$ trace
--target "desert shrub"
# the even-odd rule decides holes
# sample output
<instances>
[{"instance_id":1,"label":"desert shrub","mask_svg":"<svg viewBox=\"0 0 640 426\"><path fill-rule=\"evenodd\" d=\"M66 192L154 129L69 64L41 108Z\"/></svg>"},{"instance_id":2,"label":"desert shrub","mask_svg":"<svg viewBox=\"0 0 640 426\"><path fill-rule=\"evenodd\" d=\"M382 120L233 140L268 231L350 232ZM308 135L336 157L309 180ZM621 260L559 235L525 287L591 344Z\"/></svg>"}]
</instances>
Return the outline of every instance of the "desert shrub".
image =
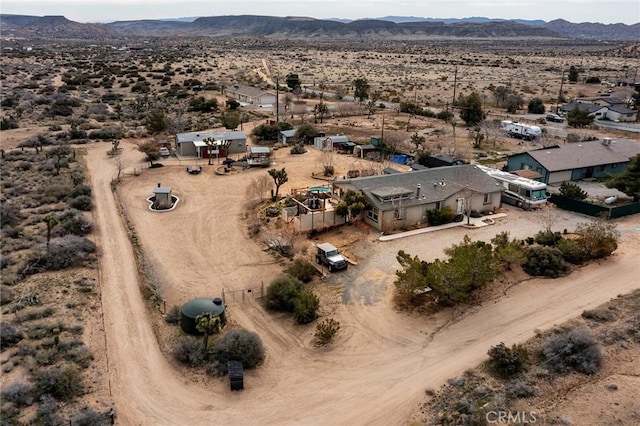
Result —
<instances>
[{"instance_id":1,"label":"desert shrub","mask_svg":"<svg viewBox=\"0 0 640 426\"><path fill-rule=\"evenodd\" d=\"M225 376L228 372L228 368L227 364L220 363L216 359L208 362L205 366L205 371L208 376L215 377L220 377Z\"/></svg>"},{"instance_id":2,"label":"desert shrub","mask_svg":"<svg viewBox=\"0 0 640 426\"><path fill-rule=\"evenodd\" d=\"M536 396L537 392L535 388L525 381L521 379L515 379L508 384L507 390L508 394L512 397L521 398L527 398Z\"/></svg>"},{"instance_id":3,"label":"desert shrub","mask_svg":"<svg viewBox=\"0 0 640 426\"><path fill-rule=\"evenodd\" d=\"M15 345L23 339L24 335L22 331L19 327L14 324L6 322L0 322L0 346L4 349Z\"/></svg>"},{"instance_id":4,"label":"desert shrub","mask_svg":"<svg viewBox=\"0 0 640 426\"><path fill-rule=\"evenodd\" d=\"M71 196L73 189L72 185L60 184L53 184L45 186L43 193L44 192L45 197L52 199L55 201L64 201ZM50 167L50 171L53 171L54 167Z\"/></svg>"},{"instance_id":5,"label":"desert shrub","mask_svg":"<svg viewBox=\"0 0 640 426\"><path fill-rule=\"evenodd\" d=\"M303 154L307 152L306 148L301 144L296 144L291 147L290 152L292 154Z\"/></svg>"},{"instance_id":6,"label":"desert shrub","mask_svg":"<svg viewBox=\"0 0 640 426\"><path fill-rule=\"evenodd\" d=\"M72 416L70 420L70 424L74 426L104 426L112 424L109 418L103 413L97 412L90 407L86 407L80 411Z\"/></svg>"},{"instance_id":7,"label":"desert shrub","mask_svg":"<svg viewBox=\"0 0 640 426\"><path fill-rule=\"evenodd\" d=\"M598 259L607 257L613 253L617 248L618 244L618 240L620 235L614 224L604 221L596 221L588 223L581 223L577 225L575 233L580 236L578 241L584 253L586 253L590 259Z\"/></svg>"},{"instance_id":8,"label":"desert shrub","mask_svg":"<svg viewBox=\"0 0 640 426\"><path fill-rule=\"evenodd\" d=\"M94 358L88 347L83 344L78 346L77 346L63 355L64 359L82 368L88 368L91 362Z\"/></svg>"},{"instance_id":9,"label":"desert shrub","mask_svg":"<svg viewBox=\"0 0 640 426\"><path fill-rule=\"evenodd\" d=\"M266 302L266 306L270 309L289 312L293 312L295 308L294 302L304 290L303 284L297 279L292 277L285 276L274 279L267 289Z\"/></svg>"},{"instance_id":10,"label":"desert shrub","mask_svg":"<svg viewBox=\"0 0 640 426\"><path fill-rule=\"evenodd\" d=\"M249 369L258 366L264 360L265 354L264 348L261 340L258 334L244 329L238 329L230 331L216 341L211 350L212 357L219 362L226 365L229 360L234 360L241 361L244 367Z\"/></svg>"},{"instance_id":11,"label":"desert shrub","mask_svg":"<svg viewBox=\"0 0 640 426\"><path fill-rule=\"evenodd\" d=\"M49 394L60 400L67 400L75 396L81 395L84 390L81 377L79 370L75 365L65 365L32 371L31 378L35 385L39 394Z\"/></svg>"},{"instance_id":12,"label":"desert shrub","mask_svg":"<svg viewBox=\"0 0 640 426\"><path fill-rule=\"evenodd\" d=\"M316 326L316 330L314 335L315 339L315 346L324 346L330 343L333 339L340 329L340 323L332 318L329 318L319 322Z\"/></svg>"},{"instance_id":13,"label":"desert shrub","mask_svg":"<svg viewBox=\"0 0 640 426\"><path fill-rule=\"evenodd\" d=\"M92 208L92 201L90 196L84 195L80 195L71 200L70 205L70 207L78 210L85 211L90 211Z\"/></svg>"},{"instance_id":14,"label":"desert shrub","mask_svg":"<svg viewBox=\"0 0 640 426\"><path fill-rule=\"evenodd\" d=\"M455 215L453 211L449 206L446 206L441 209L434 209L426 211L428 221L431 226L436 226L452 222Z\"/></svg>"},{"instance_id":15,"label":"desert shrub","mask_svg":"<svg viewBox=\"0 0 640 426\"><path fill-rule=\"evenodd\" d=\"M564 259L568 262L575 264L580 264L588 260L588 254L584 252L584 251L578 241L563 238L559 241L557 245L557 249L561 252Z\"/></svg>"},{"instance_id":16,"label":"desert shrub","mask_svg":"<svg viewBox=\"0 0 640 426\"><path fill-rule=\"evenodd\" d=\"M88 255L95 252L96 248L95 244L85 238L73 235L68 235L51 239L49 253L42 253L34 255L31 263L37 267L32 272L38 272L38 270L59 270L78 265L88 257Z\"/></svg>"},{"instance_id":17,"label":"desert shrub","mask_svg":"<svg viewBox=\"0 0 640 426\"><path fill-rule=\"evenodd\" d=\"M296 259L286 270L287 274L288 274L304 283L309 283L318 272L315 266L311 263L305 260L301 259Z\"/></svg>"},{"instance_id":18,"label":"desert shrub","mask_svg":"<svg viewBox=\"0 0 640 426\"><path fill-rule=\"evenodd\" d=\"M536 243L544 246L548 246L555 247L562 238L561 232L554 232L550 230L539 231L535 236L535 240Z\"/></svg>"},{"instance_id":19,"label":"desert shrub","mask_svg":"<svg viewBox=\"0 0 640 426\"><path fill-rule=\"evenodd\" d=\"M41 396L39 405L36 411L36 416L33 422L34 425L55 426L63 425L65 423L62 419L58 412L59 407L54 397L50 395L46 394Z\"/></svg>"},{"instance_id":20,"label":"desert shrub","mask_svg":"<svg viewBox=\"0 0 640 426\"><path fill-rule=\"evenodd\" d=\"M608 322L613 321L617 318L614 312L608 309L594 309L588 310L583 311L582 316L583 318L593 320L599 322Z\"/></svg>"},{"instance_id":21,"label":"desert shrub","mask_svg":"<svg viewBox=\"0 0 640 426\"><path fill-rule=\"evenodd\" d=\"M494 373L503 378L510 378L520 373L526 369L526 367L528 356L525 348L518 345L513 345L512 348L508 348L502 341L499 345L492 346L488 352L489 358L489 367Z\"/></svg>"},{"instance_id":22,"label":"desert shrub","mask_svg":"<svg viewBox=\"0 0 640 426\"><path fill-rule=\"evenodd\" d=\"M92 232L93 226L78 210L67 210L58 217L58 224L54 229L52 233L55 237L69 235L84 236Z\"/></svg>"},{"instance_id":23,"label":"desert shrub","mask_svg":"<svg viewBox=\"0 0 640 426\"><path fill-rule=\"evenodd\" d=\"M5 305L10 303L14 301L15 297L14 291L9 288L8 286L4 285L3 284L0 288L0 305Z\"/></svg>"},{"instance_id":24,"label":"desert shrub","mask_svg":"<svg viewBox=\"0 0 640 426\"><path fill-rule=\"evenodd\" d=\"M185 336L180 339L172 350L172 354L177 361L189 366L196 366L201 364L204 360L204 354L202 348L202 346L197 338L190 336Z\"/></svg>"},{"instance_id":25,"label":"desert shrub","mask_svg":"<svg viewBox=\"0 0 640 426\"><path fill-rule=\"evenodd\" d=\"M560 187L559 192L561 196L572 199L579 200L583 200L588 197L588 193L583 190L577 185L571 182L563 182Z\"/></svg>"},{"instance_id":26,"label":"desert shrub","mask_svg":"<svg viewBox=\"0 0 640 426\"><path fill-rule=\"evenodd\" d=\"M587 329L575 329L556 336L551 337L544 342L542 346L541 351L545 359L545 364L549 369L560 373L564 373L574 370L586 374L595 374L599 369L603 359L603 353L596 340Z\"/></svg>"},{"instance_id":27,"label":"desert shrub","mask_svg":"<svg viewBox=\"0 0 640 426\"><path fill-rule=\"evenodd\" d=\"M177 324L180 322L181 316L181 306L179 305L172 305L168 311L165 316L165 321L169 324Z\"/></svg>"},{"instance_id":28,"label":"desert shrub","mask_svg":"<svg viewBox=\"0 0 640 426\"><path fill-rule=\"evenodd\" d=\"M18 421L18 417L21 413L21 410L12 403L8 401L1 400L0 411L0 417L3 426L5 425L9 426L22 424Z\"/></svg>"},{"instance_id":29,"label":"desert shrub","mask_svg":"<svg viewBox=\"0 0 640 426\"><path fill-rule=\"evenodd\" d=\"M119 127L109 126L89 132L88 137L91 139L98 139L103 140L118 139L123 137L124 135L123 129Z\"/></svg>"},{"instance_id":30,"label":"desert shrub","mask_svg":"<svg viewBox=\"0 0 640 426\"><path fill-rule=\"evenodd\" d=\"M298 324L306 324L314 321L317 317L317 311L319 307L319 298L313 293L311 291L305 290L294 300L294 318Z\"/></svg>"},{"instance_id":31,"label":"desert shrub","mask_svg":"<svg viewBox=\"0 0 640 426\"><path fill-rule=\"evenodd\" d=\"M90 186L83 184L79 184L74 186L70 194L71 197L77 197L82 195L89 196L92 194ZM79 179L83 179L82 175L81 177L80 175Z\"/></svg>"},{"instance_id":32,"label":"desert shrub","mask_svg":"<svg viewBox=\"0 0 640 426\"><path fill-rule=\"evenodd\" d=\"M15 381L11 383L3 386L0 394L2 401L8 401L19 407L30 406L33 402L33 391L34 387L29 383L19 381Z\"/></svg>"},{"instance_id":33,"label":"desert shrub","mask_svg":"<svg viewBox=\"0 0 640 426\"><path fill-rule=\"evenodd\" d=\"M556 248L542 247L529 247L526 251L526 259L523 268L529 275L535 276L558 277L568 272L568 266L564 260L560 251Z\"/></svg>"},{"instance_id":34,"label":"desert shrub","mask_svg":"<svg viewBox=\"0 0 640 426\"><path fill-rule=\"evenodd\" d=\"M13 227L19 224L24 217L19 206L15 204L8 202L2 202L0 205L0 226L4 227L9 226Z\"/></svg>"}]
</instances>

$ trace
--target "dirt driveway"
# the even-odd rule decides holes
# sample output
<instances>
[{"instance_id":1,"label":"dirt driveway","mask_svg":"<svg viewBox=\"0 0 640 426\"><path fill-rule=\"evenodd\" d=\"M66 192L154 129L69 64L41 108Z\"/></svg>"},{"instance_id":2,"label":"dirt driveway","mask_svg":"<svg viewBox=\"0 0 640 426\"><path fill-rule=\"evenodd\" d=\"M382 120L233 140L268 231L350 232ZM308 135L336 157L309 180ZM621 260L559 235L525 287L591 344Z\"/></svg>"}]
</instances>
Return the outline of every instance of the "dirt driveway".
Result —
<instances>
[{"instance_id":1,"label":"dirt driveway","mask_svg":"<svg viewBox=\"0 0 640 426\"><path fill-rule=\"evenodd\" d=\"M328 349L314 349L311 344L313 327L296 327L263 311L256 303L231 304L228 311L242 326L260 333L267 349L267 359L260 369L246 373L244 392L231 393L225 380L204 378L192 381L173 369L160 350L138 287L135 261L109 185L116 172L114 161L107 159L103 145L90 146L87 158L96 201L97 241L101 251L100 269L109 362L108 376L116 406L118 425L207 425L222 419L229 424L306 424L383 425L405 423L416 410L426 388L435 387L483 359L489 347L501 341L509 343L532 337L534 330L548 328L618 295L639 287L637 257L640 250L640 232L633 231L637 216L619 222L624 240L615 257L603 264L586 267L566 278L554 280L531 280L510 290L504 297L488 303L455 322L447 314L428 319L412 317L396 312L390 304L396 251L401 248L424 257L438 256L443 247L459 240L465 233L461 230L433 233L385 243L366 238L355 245L360 263L345 274L333 274L326 284L349 294L345 302L335 304L333 315L343 325L336 343ZM282 270L243 229L243 198L249 181L265 170L254 170L231 176L214 176L208 166L201 175L191 176L179 165L146 171L141 176L129 178L118 188L126 209L147 254L165 276L163 294L170 304L181 303L196 296L218 296L222 288L242 288L259 281L268 282ZM295 158L278 151L276 167L286 167L293 187L311 184L309 163L317 162L317 152ZM157 183L171 187L181 201L175 212L151 213L145 200ZM140 155L127 145L122 158L131 167L142 165ZM477 231L472 237L491 236L509 224L509 220ZM525 236L540 228L527 221L516 226L514 236Z\"/></svg>"}]
</instances>

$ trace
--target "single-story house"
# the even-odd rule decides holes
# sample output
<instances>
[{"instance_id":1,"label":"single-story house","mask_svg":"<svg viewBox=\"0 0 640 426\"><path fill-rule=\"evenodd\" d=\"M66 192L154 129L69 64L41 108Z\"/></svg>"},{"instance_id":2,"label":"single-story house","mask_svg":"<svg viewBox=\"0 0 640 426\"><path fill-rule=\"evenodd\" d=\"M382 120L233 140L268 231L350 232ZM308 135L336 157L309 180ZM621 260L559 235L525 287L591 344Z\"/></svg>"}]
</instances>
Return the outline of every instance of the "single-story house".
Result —
<instances>
[{"instance_id":1,"label":"single-story house","mask_svg":"<svg viewBox=\"0 0 640 426\"><path fill-rule=\"evenodd\" d=\"M211 148L211 156L225 157L229 154L246 152L246 134L242 131L222 131L220 132L199 132L181 133L176 135L176 150L179 155L184 156L195 156L199 158L209 158L209 147L205 139L213 139L214 143ZM221 146L229 142L228 148L226 150Z\"/></svg>"},{"instance_id":2,"label":"single-story house","mask_svg":"<svg viewBox=\"0 0 640 426\"><path fill-rule=\"evenodd\" d=\"M286 130L280 131L279 135L278 136L278 142L284 144L282 145L287 145L291 143L293 138L294 138L297 130L295 129L289 129L291 130Z\"/></svg>"},{"instance_id":3,"label":"single-story house","mask_svg":"<svg viewBox=\"0 0 640 426\"><path fill-rule=\"evenodd\" d=\"M225 88L224 91L225 95L242 103L247 103L253 105L272 105L276 103L276 94L270 91L250 86L239 84L234 84Z\"/></svg>"},{"instance_id":4,"label":"single-story house","mask_svg":"<svg viewBox=\"0 0 640 426\"><path fill-rule=\"evenodd\" d=\"M625 168L631 157L640 154L640 144L625 140L613 141L606 138L602 141L593 141L567 144L534 150L511 155L507 157L507 171L514 173L530 169L537 172L541 175L540 181L549 184L554 184L566 181L575 181L588 178L595 178L622 172Z\"/></svg>"},{"instance_id":5,"label":"single-story house","mask_svg":"<svg viewBox=\"0 0 640 426\"><path fill-rule=\"evenodd\" d=\"M457 157L444 154L435 154L431 155L427 158L426 165L427 167L431 168L447 166L460 165L464 164L463 160Z\"/></svg>"},{"instance_id":6,"label":"single-story house","mask_svg":"<svg viewBox=\"0 0 640 426\"><path fill-rule=\"evenodd\" d=\"M463 213L468 210L467 202L471 210L482 212L494 211L500 207L502 187L497 181L474 165L455 166L340 180L333 181L334 193L341 197L348 189L363 193L371 203L371 207L365 211L363 220L372 227L380 231L387 232L419 225L427 222L427 211L449 207L456 213Z\"/></svg>"},{"instance_id":7,"label":"single-story house","mask_svg":"<svg viewBox=\"0 0 640 426\"><path fill-rule=\"evenodd\" d=\"M577 107L581 110L589 112L589 115L594 117L594 119L606 119L614 121L634 122L637 118L637 110L632 110L621 105L602 105L597 103L577 101L573 101L560 107L560 111L565 115Z\"/></svg>"}]
</instances>

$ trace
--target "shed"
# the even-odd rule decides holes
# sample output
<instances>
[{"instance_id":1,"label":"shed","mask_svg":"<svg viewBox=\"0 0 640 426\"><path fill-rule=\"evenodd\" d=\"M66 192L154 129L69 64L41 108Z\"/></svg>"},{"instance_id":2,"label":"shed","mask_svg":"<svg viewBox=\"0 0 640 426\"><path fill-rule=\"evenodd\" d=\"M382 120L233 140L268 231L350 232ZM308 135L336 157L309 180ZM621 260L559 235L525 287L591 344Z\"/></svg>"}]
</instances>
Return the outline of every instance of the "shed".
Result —
<instances>
[{"instance_id":1,"label":"shed","mask_svg":"<svg viewBox=\"0 0 640 426\"><path fill-rule=\"evenodd\" d=\"M217 298L196 298L186 303L182 306L180 323L183 331L190 334L199 335L204 334L196 329L196 318L203 313L210 313L220 318L220 322L223 327L226 323L225 306L223 303L221 298L215 297Z\"/></svg>"},{"instance_id":2,"label":"shed","mask_svg":"<svg viewBox=\"0 0 640 426\"><path fill-rule=\"evenodd\" d=\"M241 361L231 360L227 362L227 364L230 382L230 390L242 390L244 386L243 385L243 375L244 377L243 369L243 365Z\"/></svg>"},{"instance_id":3,"label":"shed","mask_svg":"<svg viewBox=\"0 0 640 426\"><path fill-rule=\"evenodd\" d=\"M355 156L360 158L364 158L367 153L371 152L375 152L377 149L377 147L371 144L366 144L368 145L356 145L354 148L354 154Z\"/></svg>"}]
</instances>

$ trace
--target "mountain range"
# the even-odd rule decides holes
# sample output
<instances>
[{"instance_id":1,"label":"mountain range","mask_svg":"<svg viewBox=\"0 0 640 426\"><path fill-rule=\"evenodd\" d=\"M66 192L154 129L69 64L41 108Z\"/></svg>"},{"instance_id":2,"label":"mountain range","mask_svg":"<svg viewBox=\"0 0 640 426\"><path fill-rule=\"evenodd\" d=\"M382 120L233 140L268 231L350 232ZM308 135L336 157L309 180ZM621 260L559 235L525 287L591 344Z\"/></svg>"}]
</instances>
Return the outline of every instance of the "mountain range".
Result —
<instances>
[{"instance_id":1,"label":"mountain range","mask_svg":"<svg viewBox=\"0 0 640 426\"><path fill-rule=\"evenodd\" d=\"M376 19L366 19L350 21L335 19L324 20L307 17L277 17L250 15L179 18L172 20L142 20L120 21L103 24L74 22L62 16L37 16L0 14L0 32L5 36L32 38L69 39L102 39L141 36L146 37L189 36L235 36L301 39L371 39L379 38L403 40L437 37L489 38L511 37L534 38L562 38L640 41L640 23L631 25L621 24L573 23L560 19L548 22L537 20L506 20L477 17L461 19L444 19L390 16Z\"/></svg>"}]
</instances>

